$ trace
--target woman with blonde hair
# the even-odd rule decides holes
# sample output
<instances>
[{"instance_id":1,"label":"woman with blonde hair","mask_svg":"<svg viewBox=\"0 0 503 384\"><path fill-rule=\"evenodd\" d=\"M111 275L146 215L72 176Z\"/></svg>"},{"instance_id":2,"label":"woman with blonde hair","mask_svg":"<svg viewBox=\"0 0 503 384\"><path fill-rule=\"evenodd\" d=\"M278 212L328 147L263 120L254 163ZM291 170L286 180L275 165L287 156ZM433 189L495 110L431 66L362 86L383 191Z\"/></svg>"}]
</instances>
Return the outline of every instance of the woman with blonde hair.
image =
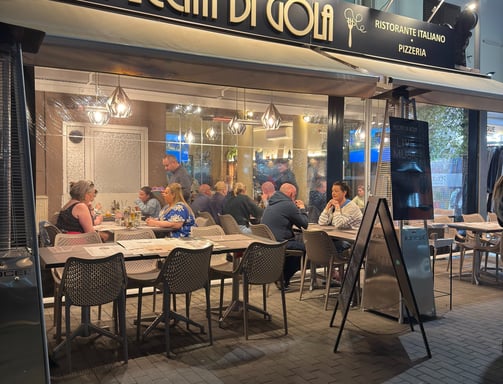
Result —
<instances>
[{"instance_id":1,"label":"woman with blonde hair","mask_svg":"<svg viewBox=\"0 0 503 384\"><path fill-rule=\"evenodd\" d=\"M246 195L246 187L242 182L237 182L234 186L232 193L224 202L223 211L224 214L229 214L234 217L239 226L242 233L248 234L252 232L249 227L250 219L260 219L263 211L250 197Z\"/></svg>"},{"instance_id":2,"label":"woman with blonde hair","mask_svg":"<svg viewBox=\"0 0 503 384\"><path fill-rule=\"evenodd\" d=\"M178 183L171 183L166 187L164 192L162 193L166 204L161 210L157 219L151 217L146 220L148 226L160 227L173 229L170 236L177 238L190 236L191 228L195 223L195 219L193 211L187 203L183 196L183 191L181 185Z\"/></svg>"}]
</instances>

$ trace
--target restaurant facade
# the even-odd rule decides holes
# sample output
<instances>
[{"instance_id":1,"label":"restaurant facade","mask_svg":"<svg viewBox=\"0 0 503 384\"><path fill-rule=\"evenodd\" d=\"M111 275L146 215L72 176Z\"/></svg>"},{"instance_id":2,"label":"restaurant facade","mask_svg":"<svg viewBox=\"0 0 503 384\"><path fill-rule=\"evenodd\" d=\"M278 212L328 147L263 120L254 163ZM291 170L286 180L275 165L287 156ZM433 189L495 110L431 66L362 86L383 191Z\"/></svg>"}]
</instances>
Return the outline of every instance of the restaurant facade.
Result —
<instances>
[{"instance_id":1,"label":"restaurant facade","mask_svg":"<svg viewBox=\"0 0 503 384\"><path fill-rule=\"evenodd\" d=\"M107 208L114 200L131 203L141 185L163 186L167 180L159 160L164 152L176 153L195 179L194 185L225 180L230 186L237 181L245 182L252 197L258 196L260 183L275 178L275 161L286 157L298 180L299 197L307 201L315 176L326 178L329 183L341 179L349 180L353 189L364 184L367 194L375 192L374 178L385 117L386 102L404 90L426 117L430 105L455 107L462 122L464 142L445 166L442 155L434 156L437 208L448 208L450 193L463 185L462 175L473 162L469 161L468 128L477 138L485 127L478 110L501 110L501 83L456 65L456 30L345 2L261 1L198 2L126 1L49 1L33 2L6 1L3 22L45 31L46 35L38 53L25 55L25 64L34 69L36 140L36 190L40 219L50 218L67 198L68 181L84 178L95 180L100 192L98 200ZM88 111L97 104L103 104L119 84L132 101L131 114L128 118L111 118L105 126L90 123ZM283 121L276 129L265 129L260 119L270 103L276 107ZM483 199L477 186L463 192L467 202ZM243 126L233 133L229 123L235 116ZM478 175L481 171L472 165L471 175ZM478 210L476 206L467 207L468 211ZM121 161L106 161L115 157Z\"/></svg>"},{"instance_id":2,"label":"restaurant facade","mask_svg":"<svg viewBox=\"0 0 503 384\"><path fill-rule=\"evenodd\" d=\"M3 0L0 23L43 31L45 35L37 53L23 54L29 113L32 131L37 221L50 219L67 199L70 180L93 179L99 191L97 199L106 211L118 202L122 208L132 204L141 185L165 186L167 178L161 160L164 153L174 154L193 176L195 192L198 184L224 181L231 187L236 182L244 182L251 197L258 198L261 182L277 178L277 163L286 160L296 177L299 198L307 202L317 180L325 180L329 186L336 180L347 180L354 189L363 184L367 195L375 193L377 165L387 161L386 139L389 115L424 120L430 124L430 147L439 152L431 156L435 208L453 208L452 193L461 190L463 212L480 211L486 198L487 159L480 155L485 147L486 111L503 112L503 84L466 67L459 60L460 41L457 30L342 1L270 0L243 1L105 0L98 1ZM127 113L97 121L95 115L119 87L131 101ZM262 116L268 112L273 121L269 126Z\"/></svg>"}]
</instances>

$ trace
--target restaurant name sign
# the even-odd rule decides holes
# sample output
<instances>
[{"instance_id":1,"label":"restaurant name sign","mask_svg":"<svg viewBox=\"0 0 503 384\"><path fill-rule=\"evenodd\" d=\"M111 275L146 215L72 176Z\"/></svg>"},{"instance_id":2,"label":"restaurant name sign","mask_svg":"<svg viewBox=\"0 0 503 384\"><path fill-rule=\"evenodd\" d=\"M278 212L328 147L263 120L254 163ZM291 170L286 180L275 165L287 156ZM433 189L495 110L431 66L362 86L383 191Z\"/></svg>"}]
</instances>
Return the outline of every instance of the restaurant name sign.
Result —
<instances>
[{"instance_id":1,"label":"restaurant name sign","mask_svg":"<svg viewBox=\"0 0 503 384\"><path fill-rule=\"evenodd\" d=\"M60 0L60 1L100 8L115 12L123 12L140 16L191 24L195 26L242 34L292 43L303 44L350 53L357 53L439 67L454 68L454 32L449 28L348 3L340 0L170 0Z\"/></svg>"}]
</instances>

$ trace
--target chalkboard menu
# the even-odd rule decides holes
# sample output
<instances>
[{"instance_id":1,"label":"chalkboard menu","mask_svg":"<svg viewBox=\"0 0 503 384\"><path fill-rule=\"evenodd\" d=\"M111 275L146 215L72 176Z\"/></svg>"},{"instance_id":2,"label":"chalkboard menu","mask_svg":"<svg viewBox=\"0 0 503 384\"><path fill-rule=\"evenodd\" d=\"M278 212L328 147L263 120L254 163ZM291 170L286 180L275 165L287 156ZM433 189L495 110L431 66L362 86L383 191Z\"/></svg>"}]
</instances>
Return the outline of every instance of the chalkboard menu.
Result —
<instances>
[{"instance_id":1,"label":"chalkboard menu","mask_svg":"<svg viewBox=\"0 0 503 384\"><path fill-rule=\"evenodd\" d=\"M429 147L428 122L390 117L390 147L393 220L424 220L433 219L433 202Z\"/></svg>"}]
</instances>

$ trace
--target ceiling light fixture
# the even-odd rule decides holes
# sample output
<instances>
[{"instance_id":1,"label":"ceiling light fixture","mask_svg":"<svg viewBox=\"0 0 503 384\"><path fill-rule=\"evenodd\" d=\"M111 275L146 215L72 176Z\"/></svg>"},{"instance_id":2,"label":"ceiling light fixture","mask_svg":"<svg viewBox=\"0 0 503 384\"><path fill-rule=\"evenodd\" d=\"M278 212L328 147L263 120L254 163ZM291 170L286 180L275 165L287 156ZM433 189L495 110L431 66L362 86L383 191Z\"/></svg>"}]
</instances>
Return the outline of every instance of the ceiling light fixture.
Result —
<instances>
[{"instance_id":1,"label":"ceiling light fixture","mask_svg":"<svg viewBox=\"0 0 503 384\"><path fill-rule=\"evenodd\" d=\"M279 129L282 120L281 116L275 105L271 102L267 108L262 116L261 120L263 125L266 130L275 130Z\"/></svg>"},{"instance_id":2,"label":"ceiling light fixture","mask_svg":"<svg viewBox=\"0 0 503 384\"><path fill-rule=\"evenodd\" d=\"M212 141L216 141L218 137L218 133L216 129L212 126L205 131L205 136L206 136L208 140Z\"/></svg>"},{"instance_id":3,"label":"ceiling light fixture","mask_svg":"<svg viewBox=\"0 0 503 384\"><path fill-rule=\"evenodd\" d=\"M94 125L102 126L108 124L110 117L110 113L107 107L99 101L99 86L98 73L95 73L95 99L94 103L86 107L86 112L90 122Z\"/></svg>"},{"instance_id":4,"label":"ceiling light fixture","mask_svg":"<svg viewBox=\"0 0 503 384\"><path fill-rule=\"evenodd\" d=\"M195 137L193 133L191 128L188 128L187 132L184 135L185 142L189 144L193 143L195 141Z\"/></svg>"},{"instance_id":5,"label":"ceiling light fixture","mask_svg":"<svg viewBox=\"0 0 503 384\"><path fill-rule=\"evenodd\" d=\"M246 126L240 118L239 116L238 107L238 91L236 88L236 111L234 116L230 121L228 125L228 129L231 134L236 135L243 135L246 130ZM245 109L246 111L246 106Z\"/></svg>"},{"instance_id":6,"label":"ceiling light fixture","mask_svg":"<svg viewBox=\"0 0 503 384\"><path fill-rule=\"evenodd\" d=\"M127 118L131 116L132 112L132 106L130 100L123 89L120 85L120 74L118 80L118 85L110 97L108 98L107 103L108 108L112 117L117 118Z\"/></svg>"}]
</instances>

